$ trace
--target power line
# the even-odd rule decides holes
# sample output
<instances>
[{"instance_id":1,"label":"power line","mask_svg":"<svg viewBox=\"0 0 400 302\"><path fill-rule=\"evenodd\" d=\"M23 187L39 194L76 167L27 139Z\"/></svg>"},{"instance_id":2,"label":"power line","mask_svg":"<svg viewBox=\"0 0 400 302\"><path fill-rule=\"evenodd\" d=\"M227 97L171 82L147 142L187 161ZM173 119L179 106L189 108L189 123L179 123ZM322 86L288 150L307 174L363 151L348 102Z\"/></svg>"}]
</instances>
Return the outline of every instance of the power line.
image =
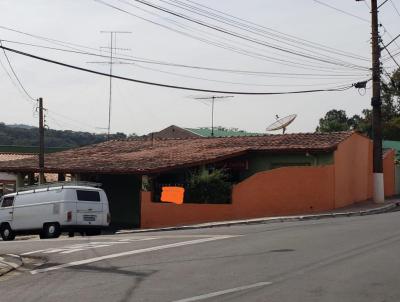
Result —
<instances>
[{"instance_id":1,"label":"power line","mask_svg":"<svg viewBox=\"0 0 400 302\"><path fill-rule=\"evenodd\" d=\"M289 87L314 86L329 85L330 83L314 84L299 84L301 85L295 84L264 84L246 83L240 82L224 81L207 78L201 77L191 76L189 75L172 72L162 70L143 66L140 65L135 63L136 64L129 64L143 69L144 69L158 72L171 75L187 78L197 79L205 81L222 83L229 84L237 85L252 86L273 87ZM339 83L331 83L333 85L333 84L337 85Z\"/></svg>"},{"instance_id":2,"label":"power line","mask_svg":"<svg viewBox=\"0 0 400 302\"><path fill-rule=\"evenodd\" d=\"M142 58L132 59L130 58L134 56L122 55L124 56L115 56L112 58L122 60L114 62L114 64L123 64L141 66L136 63L166 66L180 68L218 72L222 72L245 75L278 78L296 78L301 77L302 79L306 78L315 79L341 78L358 77L366 76L365 74L357 73L359 74L339 73L328 74L318 73L301 73L279 72L273 72L257 71L234 69L214 68L216 67L190 65L160 61ZM84 55L93 56L104 58L109 58L109 56L87 52L63 49L29 43L19 42L20 41L3 40L3 42L20 45L30 46L39 48ZM104 63L102 62L88 62L91 63ZM143 68L151 68L140 66Z\"/></svg>"},{"instance_id":3,"label":"power line","mask_svg":"<svg viewBox=\"0 0 400 302\"><path fill-rule=\"evenodd\" d=\"M23 91L28 97L31 100L35 102L36 102L36 98L35 100L28 92L25 88L24 86L20 80L13 67L10 60L9 59L3 47L2 42L0 39L0 45L3 49L3 51L4 55L13 74L15 78L19 84Z\"/></svg>"},{"instance_id":4,"label":"power line","mask_svg":"<svg viewBox=\"0 0 400 302\"><path fill-rule=\"evenodd\" d=\"M400 48L400 46L397 42L396 39L399 37L393 38L393 36L391 34L383 24L380 25L383 27L383 28L385 32L385 34L386 32L391 40L390 44L391 43L393 43L391 42L395 43L398 48Z\"/></svg>"},{"instance_id":5,"label":"power line","mask_svg":"<svg viewBox=\"0 0 400 302\"><path fill-rule=\"evenodd\" d=\"M281 43L312 53L319 55L323 55L315 50L316 49L321 50L325 52L334 53L343 56L354 58L359 60L368 61L368 58L363 58L357 55L350 55L341 53L337 51L329 50L325 49L328 47L323 47L316 45L310 45L310 43L306 43L302 42L275 34L261 30L252 26L233 20L203 9L189 5L181 1L177 0L165 1L167 0L159 0L159 1L190 12L210 19L229 26L234 27L253 34L264 37L277 42ZM125 0L117 0L129 5L132 5ZM334 59L336 58L329 57L325 55L326 58ZM302 46L305 46L312 49L307 49Z\"/></svg>"},{"instance_id":6,"label":"power line","mask_svg":"<svg viewBox=\"0 0 400 302\"><path fill-rule=\"evenodd\" d=\"M400 34L398 35L394 38L387 44L386 45L385 47L389 47L390 45L396 41L396 38L397 40L400 36Z\"/></svg>"},{"instance_id":7,"label":"power line","mask_svg":"<svg viewBox=\"0 0 400 302\"><path fill-rule=\"evenodd\" d=\"M83 45L70 42L63 41L51 38L44 37L39 35L32 34L8 27L0 25L0 28L5 30L10 31L24 35L28 36L51 43L62 46L77 50L79 48L74 48L76 47L88 49L97 51L97 49L92 47L90 47Z\"/></svg>"},{"instance_id":8,"label":"power line","mask_svg":"<svg viewBox=\"0 0 400 302\"><path fill-rule=\"evenodd\" d=\"M336 11L340 12L344 14L358 19L365 22L370 23L370 21L366 19L353 14L338 8L328 4L320 1L319 0L315 0L313 1L319 4L327 7Z\"/></svg>"},{"instance_id":9,"label":"power line","mask_svg":"<svg viewBox=\"0 0 400 302\"><path fill-rule=\"evenodd\" d=\"M390 0L385 0L379 5L378 5L377 9L378 7L378 9L383 6L383 5L389 1Z\"/></svg>"},{"instance_id":10,"label":"power line","mask_svg":"<svg viewBox=\"0 0 400 302\"><path fill-rule=\"evenodd\" d=\"M217 26L212 25L196 19L191 18L187 16L170 10L146 1L142 0L132 0L142 4L167 13L186 20L205 27L240 39L260 45L283 52L309 59L321 62L328 64L336 65L349 68L365 70L369 68L345 62L343 63L339 61L336 62L322 58L313 56L303 53L298 52L288 49L283 48L279 46L262 41L246 36L240 34ZM102 0L94 0L98 2L104 3Z\"/></svg>"},{"instance_id":11,"label":"power line","mask_svg":"<svg viewBox=\"0 0 400 302\"><path fill-rule=\"evenodd\" d=\"M391 58L400 69L400 66L398 62L396 60L392 55L388 48L386 47L388 46L383 45L383 47L387 52Z\"/></svg>"},{"instance_id":12,"label":"power line","mask_svg":"<svg viewBox=\"0 0 400 302\"><path fill-rule=\"evenodd\" d=\"M253 51L245 50L226 44L209 40L178 30L171 27L149 19L143 17L135 14L131 12L105 2L101 0L95 0L96 2L127 14L150 23L161 27L171 31L202 42L211 45L224 49L237 53L251 57L257 59L271 62L292 67L296 68L300 68L312 70L323 71L330 70L331 72L334 67L317 66L309 64L304 64L296 62L285 60L280 59L275 57L267 56ZM344 65L340 67L345 68ZM365 70L369 69L365 67Z\"/></svg>"},{"instance_id":13,"label":"power line","mask_svg":"<svg viewBox=\"0 0 400 302\"><path fill-rule=\"evenodd\" d=\"M232 91L227 91L196 88L165 84L147 81L124 77L120 76L112 75L113 78L149 85L167 88L204 92L217 93L224 94L247 95L275 95L298 94L334 91L344 91L352 88L355 84L348 84L350 85L334 88L322 89L306 90L296 91L274 92L254 92ZM86 72L103 76L110 77L109 74L68 64L53 60L41 57L17 50L2 46L0 46L2 49L39 60L50 63L74 69Z\"/></svg>"},{"instance_id":14,"label":"power line","mask_svg":"<svg viewBox=\"0 0 400 302\"><path fill-rule=\"evenodd\" d=\"M277 36L285 36L288 40L302 44L315 47L319 47L330 50L332 52L337 54L341 54L345 56L357 58L361 58L365 60L370 60L365 57L361 57L357 54L346 51L341 50L328 46L291 35L287 34L265 26L260 25L256 23L234 16L225 12L221 11L191 0L184 0L187 2L196 5L195 9L199 9L199 7L206 9L205 12L209 13L210 11L215 12L233 19L246 23L254 28L262 30L263 33L271 34L271 32ZM176 2L178 0L170 0Z\"/></svg>"},{"instance_id":15,"label":"power line","mask_svg":"<svg viewBox=\"0 0 400 302\"><path fill-rule=\"evenodd\" d=\"M237 48L228 44L221 44L221 42L215 42L213 41L200 39L197 37L185 34L181 31L177 31L169 27L166 27L158 23L156 23L132 14L129 11L121 10L132 15L136 17L158 25L168 29L175 32L182 34L206 43L212 45L232 51L238 53L257 58L277 63L276 60L280 64L289 66L293 66L292 64L315 67L315 65L305 64L299 63L305 60L295 62L286 60L282 60L281 58L284 57L281 53L277 54L272 53L276 57L268 57L264 55L247 50L243 53L243 49ZM248 45L229 39L224 36L220 37L210 32L206 32L194 27L191 27L165 17L161 15L132 4L132 3L122 0L117 0L119 1L140 10L164 20L188 31L192 33L195 31L208 36L216 37L223 40L242 46L248 47ZM302 47L300 47L287 42L286 41L282 42L282 38L275 38L267 37L270 39L284 43L301 49L305 49ZM239 27L223 21L217 20L226 24L237 27L243 30L247 30L247 28L243 29L240 25ZM118 9L117 7L104 3L104 1L100 1L105 5L109 6L113 8ZM254 34L265 36L265 34L261 34L258 32ZM253 47L252 45L252 49L257 50L261 50ZM316 53L315 51L305 50L307 51ZM273 34L271 36L277 36L279 35ZM262 52L266 51L266 49L262 49ZM363 60L368 61L368 59L360 59Z\"/></svg>"},{"instance_id":16,"label":"power line","mask_svg":"<svg viewBox=\"0 0 400 302\"><path fill-rule=\"evenodd\" d=\"M393 54L393 57L398 57L396 56L400 55L400 51L398 52ZM383 62L385 63L389 61L390 59L391 61L390 55L389 58L388 58Z\"/></svg>"},{"instance_id":17,"label":"power line","mask_svg":"<svg viewBox=\"0 0 400 302\"><path fill-rule=\"evenodd\" d=\"M97 129L97 127L93 127L95 126L89 124L72 118L68 116L64 115L52 110L50 110L49 109L48 114L56 115L60 118L65 120L66 121L71 121L68 123L78 125L81 127L84 126L84 128L91 129Z\"/></svg>"},{"instance_id":18,"label":"power line","mask_svg":"<svg viewBox=\"0 0 400 302\"><path fill-rule=\"evenodd\" d=\"M225 44L197 37L192 35L148 19L142 17L104 2L99 2L102 4L123 12L140 19L183 35L220 48L228 50L257 59L259 59L284 65L296 68L300 68L324 72L328 71L336 70L336 68L330 67L326 69L325 67L312 65L308 64L304 64L297 62L279 59L280 58L266 56L262 54L251 51L248 51ZM29 36L38 39L51 43L72 49L78 52L81 52L77 47L93 50L97 52L99 49L91 47L74 43L63 41L58 40L33 34L14 29L0 25L0 28L6 30ZM46 46L40 46L44 48ZM85 54L89 54L87 51ZM133 58L133 56L127 56ZM63 49L62 51L67 51Z\"/></svg>"},{"instance_id":19,"label":"power line","mask_svg":"<svg viewBox=\"0 0 400 302\"><path fill-rule=\"evenodd\" d=\"M16 83L10 74L7 69L4 65L1 59L0 60L0 64L2 68L10 80L10 81L12 84L21 95L23 100L31 104L32 104L30 99L27 98L26 94L24 94L21 90L20 86Z\"/></svg>"},{"instance_id":20,"label":"power line","mask_svg":"<svg viewBox=\"0 0 400 302\"><path fill-rule=\"evenodd\" d=\"M395 10L399 17L400 17L400 13L395 4L392 0L390 0L391 4Z\"/></svg>"}]
</instances>

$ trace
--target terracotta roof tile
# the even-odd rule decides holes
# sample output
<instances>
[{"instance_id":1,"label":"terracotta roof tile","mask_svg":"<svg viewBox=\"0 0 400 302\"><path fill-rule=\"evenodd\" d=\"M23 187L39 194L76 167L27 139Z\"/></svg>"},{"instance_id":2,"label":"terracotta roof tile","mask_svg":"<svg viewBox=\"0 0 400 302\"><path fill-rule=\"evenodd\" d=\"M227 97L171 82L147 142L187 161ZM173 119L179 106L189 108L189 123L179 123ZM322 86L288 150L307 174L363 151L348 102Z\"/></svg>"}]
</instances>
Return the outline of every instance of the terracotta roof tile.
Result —
<instances>
[{"instance_id":1,"label":"terracotta roof tile","mask_svg":"<svg viewBox=\"0 0 400 302\"><path fill-rule=\"evenodd\" d=\"M31 158L35 155L31 154L27 154L11 153L0 153L0 162L15 160L23 159L27 158Z\"/></svg>"},{"instance_id":2,"label":"terracotta roof tile","mask_svg":"<svg viewBox=\"0 0 400 302\"><path fill-rule=\"evenodd\" d=\"M45 172L62 172L115 173L148 173L185 166L192 166L238 156L247 152L313 152L328 152L334 150L339 143L351 136L354 132L338 132L334 133L309 133L236 137L210 138L170 139L158 139L154 140L148 139L116 140L51 154L45 154ZM33 158L7 162L0 162L0 171L37 171L37 157Z\"/></svg>"}]
</instances>

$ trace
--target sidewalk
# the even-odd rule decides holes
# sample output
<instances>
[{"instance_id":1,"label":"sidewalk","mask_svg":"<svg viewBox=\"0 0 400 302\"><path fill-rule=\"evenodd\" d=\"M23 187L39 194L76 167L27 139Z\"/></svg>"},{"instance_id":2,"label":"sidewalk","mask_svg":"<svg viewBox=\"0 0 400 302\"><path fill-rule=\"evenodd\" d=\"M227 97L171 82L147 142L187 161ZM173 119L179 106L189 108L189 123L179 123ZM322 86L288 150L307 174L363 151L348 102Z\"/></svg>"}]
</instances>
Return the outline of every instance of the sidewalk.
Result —
<instances>
[{"instance_id":1,"label":"sidewalk","mask_svg":"<svg viewBox=\"0 0 400 302\"><path fill-rule=\"evenodd\" d=\"M328 211L324 212L325 213L335 213L356 212L372 210L375 210L384 207L390 206L395 207L396 205L400 205L400 197L395 197L397 198L388 198L383 204L379 204L375 203L371 200L356 203L352 205L345 207Z\"/></svg>"},{"instance_id":2,"label":"sidewalk","mask_svg":"<svg viewBox=\"0 0 400 302\"><path fill-rule=\"evenodd\" d=\"M148 229L122 230L116 232L117 234L138 233L161 231L183 230L207 228L238 225L251 224L261 224L296 221L313 220L327 218L340 217L361 216L377 214L393 211L400 210L400 198L397 197L388 199L382 204L377 204L370 200L353 204L349 206L324 212L308 214L288 216L270 217L266 217L249 219L225 221L213 222L190 225L185 225L179 226Z\"/></svg>"}]
</instances>

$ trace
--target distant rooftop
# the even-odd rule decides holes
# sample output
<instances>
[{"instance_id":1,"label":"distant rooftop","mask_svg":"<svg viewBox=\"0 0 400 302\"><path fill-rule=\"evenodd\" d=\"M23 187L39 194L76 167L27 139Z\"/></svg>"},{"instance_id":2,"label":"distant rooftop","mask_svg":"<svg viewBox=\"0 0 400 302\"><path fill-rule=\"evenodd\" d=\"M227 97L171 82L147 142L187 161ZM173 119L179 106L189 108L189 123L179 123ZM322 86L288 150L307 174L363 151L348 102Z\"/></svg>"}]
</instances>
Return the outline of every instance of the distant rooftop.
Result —
<instances>
[{"instance_id":1,"label":"distant rooftop","mask_svg":"<svg viewBox=\"0 0 400 302\"><path fill-rule=\"evenodd\" d=\"M215 127L214 130L214 137L226 137L247 136L256 136L263 135L263 133L257 133L249 132L235 128ZM183 128L198 135L202 137L211 137L212 131L210 127L202 127L198 128Z\"/></svg>"}]
</instances>

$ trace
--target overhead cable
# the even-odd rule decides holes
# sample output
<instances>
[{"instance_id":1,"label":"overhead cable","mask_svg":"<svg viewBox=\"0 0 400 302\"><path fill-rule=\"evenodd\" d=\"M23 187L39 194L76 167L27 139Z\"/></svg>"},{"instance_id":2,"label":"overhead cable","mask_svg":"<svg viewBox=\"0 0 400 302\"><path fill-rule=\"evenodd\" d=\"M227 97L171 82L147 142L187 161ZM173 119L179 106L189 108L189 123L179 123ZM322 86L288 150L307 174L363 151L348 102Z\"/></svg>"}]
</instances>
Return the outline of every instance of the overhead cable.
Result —
<instances>
[{"instance_id":1,"label":"overhead cable","mask_svg":"<svg viewBox=\"0 0 400 302\"><path fill-rule=\"evenodd\" d=\"M21 88L28 98L33 101L36 102L36 98L35 100L29 93L22 83L15 71L11 63L11 62L8 57L7 54L4 49L2 44L2 40L0 40L0 45L3 49L3 52L6 59L10 68L10 69Z\"/></svg>"},{"instance_id":2,"label":"overhead cable","mask_svg":"<svg viewBox=\"0 0 400 302\"><path fill-rule=\"evenodd\" d=\"M315 47L319 47L323 49L327 49L333 53L340 54L345 56L357 58L361 58L365 60L369 60L369 58L364 57L360 57L359 54L352 53L347 51L340 50L335 48L311 41L291 35L282 32L250 21L246 20L216 9L197 2L192 0L184 0L187 2L197 6L196 9L205 8L207 13L211 11L219 13L219 14L238 21L251 25L255 28L261 29L264 32L269 34L274 33L278 36L284 36L292 41L295 41L299 43L304 43L302 44ZM176 2L178 0L170 0ZM178 1L181 2L183 1Z\"/></svg>"},{"instance_id":3,"label":"overhead cable","mask_svg":"<svg viewBox=\"0 0 400 302\"><path fill-rule=\"evenodd\" d=\"M237 53L251 57L257 59L271 62L291 67L298 68L320 71L332 70L332 69L337 67L346 68L345 66L337 66L333 67L329 66L317 66L309 64L305 64L297 62L285 60L275 57L267 56L256 52L233 47L233 46L219 42L214 41L199 37L181 30L175 29L167 25L148 19L116 6L108 3L101 0L93 0L99 3L114 9L150 23L161 27L171 31L202 42L211 45ZM362 67L360 68L352 68L359 70L368 70L368 67Z\"/></svg>"},{"instance_id":4,"label":"overhead cable","mask_svg":"<svg viewBox=\"0 0 400 302\"><path fill-rule=\"evenodd\" d=\"M313 54L325 56L326 58L335 60L335 58L327 56L316 51L316 49L321 50L325 52L334 53L343 56L350 57L356 59L365 61L369 61L369 59L358 56L350 55L345 55L335 51L329 50L323 47L312 45L282 36L275 33L268 32L241 22L239 22L233 19L227 18L218 14L195 7L178 0L173 0L169 1L163 0L158 0L162 2L170 5L187 11L218 22L247 32L253 34L293 47L300 49ZM130 1L122 0L117 0L128 5L131 5Z\"/></svg>"},{"instance_id":5,"label":"overhead cable","mask_svg":"<svg viewBox=\"0 0 400 302\"><path fill-rule=\"evenodd\" d=\"M278 95L299 94L334 91L344 91L352 88L355 84L348 84L350 85L335 88L321 89L307 90L295 91L273 92L254 92L232 91L224 91L220 90L204 89L166 84L147 81L130 78L121 76L111 75L114 78L142 84L161 87L174 89L195 91L202 92L206 92L224 94L247 95ZM2 46L0 46L3 49L12 52L39 60L58 65L82 71L103 76L110 77L110 73L105 73L64 63L31 54L17 50Z\"/></svg>"},{"instance_id":6,"label":"overhead cable","mask_svg":"<svg viewBox=\"0 0 400 302\"><path fill-rule=\"evenodd\" d=\"M333 6L326 3L318 0L314 0L314 2L332 9L347 15L358 19L365 22L370 23L370 21L366 19L361 17L348 12Z\"/></svg>"},{"instance_id":7,"label":"overhead cable","mask_svg":"<svg viewBox=\"0 0 400 302\"><path fill-rule=\"evenodd\" d=\"M336 65L349 68L360 69L366 70L369 68L362 66L345 62L337 62L322 58L309 55L304 53L298 52L288 49L269 43L250 37L213 25L207 23L196 19L191 18L183 14L178 13L154 4L147 1L141 0L133 0L142 4L167 13L186 20L197 24L217 31L240 39L260 45L283 52L309 59L325 63L327 64ZM100 0L96 0L94 1L104 3L104 1Z\"/></svg>"},{"instance_id":8,"label":"overhead cable","mask_svg":"<svg viewBox=\"0 0 400 302\"><path fill-rule=\"evenodd\" d=\"M115 61L115 64L133 64L140 63L165 66L199 70L203 70L217 72L224 72L236 74L241 74L255 76L273 77L292 78L299 78L297 77L306 78L337 78L356 77L365 76L365 74L357 73L301 73L279 72L254 71L248 70L228 69L205 66L199 66L182 64L160 61L142 58L131 59L130 56L124 55L120 56L113 56L113 58L120 61ZM78 51L58 48L35 44L8 40L3 40L3 42L14 44L34 47L70 53L99 57L108 59L110 57L104 55L83 51ZM98 62L89 62L92 63L100 63Z\"/></svg>"},{"instance_id":9,"label":"overhead cable","mask_svg":"<svg viewBox=\"0 0 400 302\"><path fill-rule=\"evenodd\" d=\"M181 31L151 20L114 6L107 3L101 2L102 4L123 12L128 14L132 16L153 24L183 35L200 41L220 48L228 50L257 59L267 61L300 69L305 69L325 72L328 71L337 70L336 67L329 67L318 66L280 59L275 57L266 56L262 54L252 51L245 50L219 42L217 42L192 35L192 34ZM82 48L97 51L99 49L83 45L59 40L41 36L25 32L15 29L9 27L1 26L0 24L1 29L7 30L32 37L38 39L54 44L61 46L66 47L76 51L82 51L78 48ZM124 57L135 57L124 54Z\"/></svg>"}]
</instances>

